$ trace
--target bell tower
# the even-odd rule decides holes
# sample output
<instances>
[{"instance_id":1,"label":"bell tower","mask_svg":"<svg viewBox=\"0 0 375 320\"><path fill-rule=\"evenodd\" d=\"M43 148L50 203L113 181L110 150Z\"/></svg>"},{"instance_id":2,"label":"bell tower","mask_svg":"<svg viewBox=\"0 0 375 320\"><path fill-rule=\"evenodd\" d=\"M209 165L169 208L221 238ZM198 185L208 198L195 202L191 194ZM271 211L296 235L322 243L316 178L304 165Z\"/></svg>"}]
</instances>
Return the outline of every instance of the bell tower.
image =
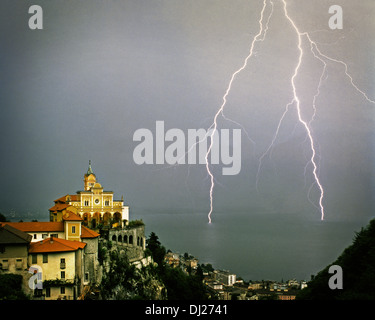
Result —
<instances>
[{"instance_id":1,"label":"bell tower","mask_svg":"<svg viewBox=\"0 0 375 320\"><path fill-rule=\"evenodd\" d=\"M84 176L84 189L85 191L89 191L94 185L96 182L96 176L93 172L91 165L91 160L89 160L89 166L87 172Z\"/></svg>"}]
</instances>

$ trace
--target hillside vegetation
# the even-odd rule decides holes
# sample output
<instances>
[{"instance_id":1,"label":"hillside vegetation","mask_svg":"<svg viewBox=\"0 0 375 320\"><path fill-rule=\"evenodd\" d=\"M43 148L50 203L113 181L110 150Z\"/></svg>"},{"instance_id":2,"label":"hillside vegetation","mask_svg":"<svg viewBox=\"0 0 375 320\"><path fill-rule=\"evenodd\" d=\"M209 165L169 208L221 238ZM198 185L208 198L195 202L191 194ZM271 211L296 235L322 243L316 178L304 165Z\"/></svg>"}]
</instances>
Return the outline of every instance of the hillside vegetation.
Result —
<instances>
[{"instance_id":1,"label":"hillside vegetation","mask_svg":"<svg viewBox=\"0 0 375 320\"><path fill-rule=\"evenodd\" d=\"M151 255L155 263L139 269L130 263L127 257L125 250L120 250L115 247L101 247L99 251L99 260L103 267L103 277L99 288L101 299L106 300L198 300L206 299L206 292L205 287L202 282L203 277L203 273L199 272L196 274L187 274L179 268L172 268L164 263L164 258L166 251L165 247L161 244L156 234L152 232L150 236L147 240L146 255Z\"/></svg>"},{"instance_id":2,"label":"hillside vegetation","mask_svg":"<svg viewBox=\"0 0 375 320\"><path fill-rule=\"evenodd\" d=\"M315 299L324 300L375 300L375 219L370 221L368 225L359 232L355 234L352 245L345 249L341 255L336 260L321 271L308 283L308 287L302 290L296 299L311 300ZM343 272L343 288L331 290L328 284L329 280L333 275L328 272L330 265L337 265L341 267Z\"/></svg>"}]
</instances>

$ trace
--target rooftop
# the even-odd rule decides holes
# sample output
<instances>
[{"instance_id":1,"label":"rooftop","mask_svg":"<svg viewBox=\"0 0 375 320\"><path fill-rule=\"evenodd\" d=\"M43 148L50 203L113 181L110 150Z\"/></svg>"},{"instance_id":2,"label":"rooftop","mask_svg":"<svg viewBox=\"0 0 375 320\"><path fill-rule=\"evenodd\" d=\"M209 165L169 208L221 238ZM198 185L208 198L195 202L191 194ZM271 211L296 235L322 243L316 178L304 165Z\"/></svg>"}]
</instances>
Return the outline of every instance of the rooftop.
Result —
<instances>
[{"instance_id":1,"label":"rooftop","mask_svg":"<svg viewBox=\"0 0 375 320\"><path fill-rule=\"evenodd\" d=\"M95 238L100 236L100 234L84 226L81 226L81 237L82 239L89 238Z\"/></svg>"},{"instance_id":2,"label":"rooftop","mask_svg":"<svg viewBox=\"0 0 375 320\"><path fill-rule=\"evenodd\" d=\"M62 217L64 221L83 221L83 219L81 217L74 213L70 211L66 211L68 212Z\"/></svg>"},{"instance_id":3,"label":"rooftop","mask_svg":"<svg viewBox=\"0 0 375 320\"><path fill-rule=\"evenodd\" d=\"M61 210L65 209L70 206L69 204L65 203L56 203L54 206L49 209L49 211L55 212L59 211L63 211Z\"/></svg>"},{"instance_id":4,"label":"rooftop","mask_svg":"<svg viewBox=\"0 0 375 320\"><path fill-rule=\"evenodd\" d=\"M66 252L75 251L79 249L83 249L86 245L86 243L77 241L72 241L59 238L51 237L38 242L31 243L30 245L29 252L32 253L43 253L62 252Z\"/></svg>"},{"instance_id":5,"label":"rooftop","mask_svg":"<svg viewBox=\"0 0 375 320\"><path fill-rule=\"evenodd\" d=\"M95 175L92 169L91 164L91 160L89 160L89 165L88 170L86 174L86 176L92 175L91 174L95 176Z\"/></svg>"},{"instance_id":6,"label":"rooftop","mask_svg":"<svg viewBox=\"0 0 375 320\"><path fill-rule=\"evenodd\" d=\"M63 232L64 230L64 226L63 222L3 222L3 224L6 224L12 227L22 231L25 232L44 232L42 231L49 232Z\"/></svg>"},{"instance_id":7,"label":"rooftop","mask_svg":"<svg viewBox=\"0 0 375 320\"><path fill-rule=\"evenodd\" d=\"M21 232L64 232L64 222L1 222L0 225L12 227L12 228ZM100 235L98 233L84 226L81 226L81 238L95 238Z\"/></svg>"},{"instance_id":8,"label":"rooftop","mask_svg":"<svg viewBox=\"0 0 375 320\"><path fill-rule=\"evenodd\" d=\"M56 203L57 202L65 203L69 200L67 199L70 198L70 201L77 201L79 200L78 195L71 195L67 194L67 195L61 197L53 201Z\"/></svg>"},{"instance_id":9,"label":"rooftop","mask_svg":"<svg viewBox=\"0 0 375 320\"><path fill-rule=\"evenodd\" d=\"M30 243L32 236L7 224L4 224L0 223L0 243L3 244L26 244Z\"/></svg>"}]
</instances>

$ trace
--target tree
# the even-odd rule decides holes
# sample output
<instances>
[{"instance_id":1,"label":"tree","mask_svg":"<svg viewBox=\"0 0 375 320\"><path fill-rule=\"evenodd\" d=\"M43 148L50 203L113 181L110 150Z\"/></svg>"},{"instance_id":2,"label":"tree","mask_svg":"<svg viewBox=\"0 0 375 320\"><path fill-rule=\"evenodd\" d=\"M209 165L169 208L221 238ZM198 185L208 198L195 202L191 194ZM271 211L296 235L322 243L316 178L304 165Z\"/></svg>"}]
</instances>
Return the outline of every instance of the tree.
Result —
<instances>
[{"instance_id":1,"label":"tree","mask_svg":"<svg viewBox=\"0 0 375 320\"><path fill-rule=\"evenodd\" d=\"M126 254L122 254L117 250L109 251L109 271L104 274L100 287L101 294L103 299L129 299L133 296L138 293L134 287L134 283L140 283L139 275L136 273L135 266L130 264Z\"/></svg>"},{"instance_id":2,"label":"tree","mask_svg":"<svg viewBox=\"0 0 375 320\"><path fill-rule=\"evenodd\" d=\"M151 253L151 255L153 259L160 267L162 266L164 261L164 257L166 253L166 250L164 246L162 246L157 235L153 232L152 232L149 237L146 241L146 247Z\"/></svg>"},{"instance_id":3,"label":"tree","mask_svg":"<svg viewBox=\"0 0 375 320\"><path fill-rule=\"evenodd\" d=\"M1 213L0 214L0 222L7 222L7 218Z\"/></svg>"},{"instance_id":4,"label":"tree","mask_svg":"<svg viewBox=\"0 0 375 320\"><path fill-rule=\"evenodd\" d=\"M202 264L200 265L204 273L205 272L213 272L214 270L213 266L211 265L213 264L207 263L209 264L204 265L206 264Z\"/></svg>"},{"instance_id":5,"label":"tree","mask_svg":"<svg viewBox=\"0 0 375 320\"><path fill-rule=\"evenodd\" d=\"M181 269L177 268L171 268L167 267L162 270L161 274L161 278L166 287L168 296L168 300L206 300L206 294L205 287L199 277L192 275L186 275Z\"/></svg>"},{"instance_id":6,"label":"tree","mask_svg":"<svg viewBox=\"0 0 375 320\"><path fill-rule=\"evenodd\" d=\"M375 300L375 285L374 281L375 277L375 219L370 221L369 225L356 234L353 240L353 244L344 250L337 260L318 273L308 284L307 288L303 289L297 296L297 299L310 300L314 299L325 300L364 300L366 299ZM331 290L328 284L329 280L332 276L329 272L330 265L337 265L341 267L343 271L343 289L339 289Z\"/></svg>"},{"instance_id":7,"label":"tree","mask_svg":"<svg viewBox=\"0 0 375 320\"><path fill-rule=\"evenodd\" d=\"M165 247L161 244L157 235L153 231L146 241L147 246L146 247L150 252L155 262L158 263L157 273L164 284L167 291L168 300L201 300L206 299L206 289L202 282L202 279L200 275L187 275L179 268L171 268L163 263L166 252Z\"/></svg>"},{"instance_id":8,"label":"tree","mask_svg":"<svg viewBox=\"0 0 375 320\"><path fill-rule=\"evenodd\" d=\"M22 275L14 274L0 274L0 300L23 300L28 299L28 297L22 290Z\"/></svg>"},{"instance_id":9,"label":"tree","mask_svg":"<svg viewBox=\"0 0 375 320\"><path fill-rule=\"evenodd\" d=\"M196 271L196 274L195 274L197 278L201 281L203 281L203 279L204 277L202 268L199 264Z\"/></svg>"}]
</instances>

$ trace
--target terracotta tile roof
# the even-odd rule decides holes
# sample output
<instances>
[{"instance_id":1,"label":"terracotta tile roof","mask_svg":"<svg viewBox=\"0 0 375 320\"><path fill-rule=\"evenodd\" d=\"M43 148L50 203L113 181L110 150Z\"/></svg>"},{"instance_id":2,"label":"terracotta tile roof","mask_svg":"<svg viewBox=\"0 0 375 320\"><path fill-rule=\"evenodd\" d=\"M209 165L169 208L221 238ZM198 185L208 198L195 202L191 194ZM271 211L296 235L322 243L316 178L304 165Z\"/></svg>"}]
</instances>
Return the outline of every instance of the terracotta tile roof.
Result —
<instances>
[{"instance_id":1,"label":"terracotta tile roof","mask_svg":"<svg viewBox=\"0 0 375 320\"><path fill-rule=\"evenodd\" d=\"M62 222L3 222L3 223L15 228L24 232L44 232L42 231L49 232L64 232L64 223Z\"/></svg>"},{"instance_id":2,"label":"terracotta tile roof","mask_svg":"<svg viewBox=\"0 0 375 320\"><path fill-rule=\"evenodd\" d=\"M100 234L84 226L81 226L81 238L95 238L100 236Z\"/></svg>"},{"instance_id":3,"label":"terracotta tile roof","mask_svg":"<svg viewBox=\"0 0 375 320\"><path fill-rule=\"evenodd\" d=\"M66 211L68 212L62 217L64 219L62 220L69 221L83 221L83 219L81 217L74 213L70 211Z\"/></svg>"},{"instance_id":4,"label":"terracotta tile roof","mask_svg":"<svg viewBox=\"0 0 375 320\"><path fill-rule=\"evenodd\" d=\"M66 196L67 195L63 196L53 201L56 203L56 202L60 202L65 203L66 201Z\"/></svg>"},{"instance_id":5,"label":"terracotta tile roof","mask_svg":"<svg viewBox=\"0 0 375 320\"><path fill-rule=\"evenodd\" d=\"M71 199L71 201L79 201L80 199L79 195L70 195Z\"/></svg>"},{"instance_id":6,"label":"terracotta tile roof","mask_svg":"<svg viewBox=\"0 0 375 320\"><path fill-rule=\"evenodd\" d=\"M64 222L0 222L0 228L2 224L3 226L7 225L23 232L64 232ZM81 238L95 238L100 236L100 234L84 226L81 226ZM76 221L75 219L70 221Z\"/></svg>"},{"instance_id":7,"label":"terracotta tile roof","mask_svg":"<svg viewBox=\"0 0 375 320\"><path fill-rule=\"evenodd\" d=\"M32 243L30 244L29 253L43 253L60 252L64 252L75 251L79 249L83 249L86 245L86 243L77 241L72 241L59 238L48 238L41 241Z\"/></svg>"},{"instance_id":8,"label":"terracotta tile roof","mask_svg":"<svg viewBox=\"0 0 375 320\"><path fill-rule=\"evenodd\" d=\"M51 211L55 212L59 211L63 211L61 210L65 209L71 205L64 203L58 203L56 204L48 210Z\"/></svg>"},{"instance_id":9,"label":"terracotta tile roof","mask_svg":"<svg viewBox=\"0 0 375 320\"><path fill-rule=\"evenodd\" d=\"M70 201L79 201L79 196L77 195L65 195L53 201L56 203L57 202L66 203L66 200L67 196L70 196Z\"/></svg>"}]
</instances>

